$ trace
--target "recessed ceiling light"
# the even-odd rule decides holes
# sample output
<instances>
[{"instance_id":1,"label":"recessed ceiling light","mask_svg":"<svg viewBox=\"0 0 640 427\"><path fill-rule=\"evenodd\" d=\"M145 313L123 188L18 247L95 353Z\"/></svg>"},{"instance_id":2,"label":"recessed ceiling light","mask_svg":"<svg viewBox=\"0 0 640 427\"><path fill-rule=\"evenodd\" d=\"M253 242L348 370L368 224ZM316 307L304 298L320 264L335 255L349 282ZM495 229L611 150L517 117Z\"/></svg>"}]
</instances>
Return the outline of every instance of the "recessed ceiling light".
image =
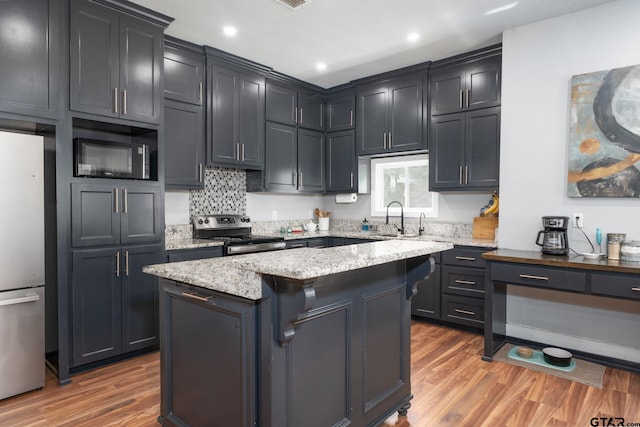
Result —
<instances>
[{"instance_id":1,"label":"recessed ceiling light","mask_svg":"<svg viewBox=\"0 0 640 427\"><path fill-rule=\"evenodd\" d=\"M319 71L325 71L327 68L327 64L323 62L318 62L316 65L316 70Z\"/></svg>"},{"instance_id":2,"label":"recessed ceiling light","mask_svg":"<svg viewBox=\"0 0 640 427\"><path fill-rule=\"evenodd\" d=\"M489 15L502 12L513 8L520 2L518 1L511 3L492 9L486 12L485 11L485 15Z\"/></svg>"},{"instance_id":3,"label":"recessed ceiling light","mask_svg":"<svg viewBox=\"0 0 640 427\"><path fill-rule=\"evenodd\" d=\"M228 37L234 37L237 33L237 29L233 26L228 25L223 28L223 33Z\"/></svg>"},{"instance_id":4,"label":"recessed ceiling light","mask_svg":"<svg viewBox=\"0 0 640 427\"><path fill-rule=\"evenodd\" d=\"M418 41L420 38L420 34L416 32L412 32L407 35L407 41L412 43Z\"/></svg>"}]
</instances>

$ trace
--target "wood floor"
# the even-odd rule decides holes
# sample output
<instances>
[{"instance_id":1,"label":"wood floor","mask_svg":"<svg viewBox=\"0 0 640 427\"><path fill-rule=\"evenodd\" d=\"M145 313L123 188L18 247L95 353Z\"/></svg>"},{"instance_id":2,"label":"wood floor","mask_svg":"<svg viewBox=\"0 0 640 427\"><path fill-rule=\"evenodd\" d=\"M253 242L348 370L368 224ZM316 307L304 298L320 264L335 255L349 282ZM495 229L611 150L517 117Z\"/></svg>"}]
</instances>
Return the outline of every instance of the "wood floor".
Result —
<instances>
[{"instance_id":1,"label":"wood floor","mask_svg":"<svg viewBox=\"0 0 640 427\"><path fill-rule=\"evenodd\" d=\"M481 360L482 348L482 337L476 334L414 321L412 327L412 389L414 398L407 417L392 417L383 424L387 427L476 426L510 426L519 427L608 425L591 423L592 417L624 418L626 423L640 423L640 375L607 368L602 390L501 362L486 363ZM45 389L0 401L0 426L46 426L156 426L159 412L159 356L156 352L110 366L74 376L72 384L60 387L54 375L48 372Z\"/></svg>"}]
</instances>

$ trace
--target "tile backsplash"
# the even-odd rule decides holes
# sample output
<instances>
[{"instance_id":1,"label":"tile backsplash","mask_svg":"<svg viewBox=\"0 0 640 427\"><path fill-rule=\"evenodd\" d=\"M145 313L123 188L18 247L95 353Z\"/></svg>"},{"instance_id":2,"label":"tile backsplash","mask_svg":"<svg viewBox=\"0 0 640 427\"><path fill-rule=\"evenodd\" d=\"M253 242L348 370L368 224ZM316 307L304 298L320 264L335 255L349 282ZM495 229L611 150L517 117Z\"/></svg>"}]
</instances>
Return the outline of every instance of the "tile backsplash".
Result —
<instances>
[{"instance_id":1,"label":"tile backsplash","mask_svg":"<svg viewBox=\"0 0 640 427\"><path fill-rule=\"evenodd\" d=\"M246 214L246 175L244 170L220 168L205 169L205 184L203 190L196 190L190 191L189 198L189 216L208 214Z\"/></svg>"}]
</instances>

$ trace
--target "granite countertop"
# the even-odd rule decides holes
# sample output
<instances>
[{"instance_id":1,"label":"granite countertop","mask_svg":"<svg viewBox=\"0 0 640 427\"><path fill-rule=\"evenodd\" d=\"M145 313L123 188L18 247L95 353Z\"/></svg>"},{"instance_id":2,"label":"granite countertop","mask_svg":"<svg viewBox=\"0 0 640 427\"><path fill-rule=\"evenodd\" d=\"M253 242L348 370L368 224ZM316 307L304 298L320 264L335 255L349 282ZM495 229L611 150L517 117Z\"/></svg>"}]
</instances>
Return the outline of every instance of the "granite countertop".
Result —
<instances>
[{"instance_id":1,"label":"granite countertop","mask_svg":"<svg viewBox=\"0 0 640 427\"><path fill-rule=\"evenodd\" d=\"M309 279L367 267L448 250L454 248L451 243L402 240L383 241L329 248L305 248L276 251L201 260L152 265L142 269L146 273L254 300L261 299L261 274L278 276L301 280Z\"/></svg>"},{"instance_id":2,"label":"granite countertop","mask_svg":"<svg viewBox=\"0 0 640 427\"><path fill-rule=\"evenodd\" d=\"M223 246L225 242L218 240L199 239L191 238L180 238L176 239L165 239L165 250L178 250L191 249L211 247L219 246Z\"/></svg>"}]
</instances>

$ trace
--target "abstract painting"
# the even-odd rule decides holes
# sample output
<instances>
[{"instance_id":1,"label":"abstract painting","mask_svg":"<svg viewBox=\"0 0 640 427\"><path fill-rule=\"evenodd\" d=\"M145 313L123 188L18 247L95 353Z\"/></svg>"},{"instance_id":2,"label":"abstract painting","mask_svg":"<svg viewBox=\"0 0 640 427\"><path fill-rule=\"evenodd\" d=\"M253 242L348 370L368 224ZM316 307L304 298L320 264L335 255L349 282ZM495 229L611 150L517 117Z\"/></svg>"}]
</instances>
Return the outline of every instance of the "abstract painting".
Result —
<instances>
[{"instance_id":1,"label":"abstract painting","mask_svg":"<svg viewBox=\"0 0 640 427\"><path fill-rule=\"evenodd\" d=\"M640 65L626 67L573 76L571 83L571 102L568 165L568 197L640 197L640 106Z\"/></svg>"}]
</instances>

